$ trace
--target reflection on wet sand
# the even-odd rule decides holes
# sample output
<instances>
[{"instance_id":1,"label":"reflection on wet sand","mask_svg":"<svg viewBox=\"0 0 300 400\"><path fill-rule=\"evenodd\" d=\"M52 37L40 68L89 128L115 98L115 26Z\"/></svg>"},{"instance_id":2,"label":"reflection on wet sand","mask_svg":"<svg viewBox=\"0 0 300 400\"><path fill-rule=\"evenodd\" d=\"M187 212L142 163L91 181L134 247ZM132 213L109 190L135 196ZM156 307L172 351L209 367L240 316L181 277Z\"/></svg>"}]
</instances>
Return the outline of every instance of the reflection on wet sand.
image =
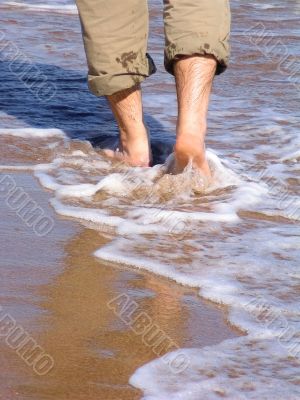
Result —
<instances>
[{"instance_id":1,"label":"reflection on wet sand","mask_svg":"<svg viewBox=\"0 0 300 400\"><path fill-rule=\"evenodd\" d=\"M29 230L24 228L14 214L9 211L5 225L6 234L11 237L16 226L24 232L13 240L17 249L25 246L27 250L23 257L23 263L28 266L28 276L18 282L17 277L20 272L18 262L21 256L16 250L15 258L11 258L9 276L1 270L2 285L9 291L9 284L16 293L23 291L23 296L13 298L2 295L1 301L44 349L55 359L54 369L45 376L38 376L1 341L1 356L7 367L1 377L1 393L5 393L5 400L17 398L36 399L100 399L113 400L140 399L140 393L128 384L129 378L138 367L156 357L152 348L145 345L140 337L127 326L107 307L107 303L120 294L124 293L137 303L140 311L147 313L165 334L172 338L178 346L201 346L215 343L234 335L224 323L221 314L199 300L193 292L161 278L111 265L103 265L90 254L107 240L93 230L80 227L72 222L60 219L55 219L55 232L40 240ZM15 175L20 182L27 182L27 191L32 186L35 197L52 216L53 212L47 204L48 195L37 190L38 186L29 175ZM19 313L26 298L26 313Z\"/></svg>"},{"instance_id":2,"label":"reflection on wet sand","mask_svg":"<svg viewBox=\"0 0 300 400\"><path fill-rule=\"evenodd\" d=\"M90 256L103 239L91 230L83 230L79 235L69 241L65 247L66 255L66 266L50 287L41 289L47 300L42 304L49 312L48 323L50 327L45 338L45 346L55 359L56 366L51 376L51 388L59 398L86 398L87 394L89 399L127 399L140 398L139 393L128 385L128 379L137 367L156 357L151 348L145 345L140 336L134 334L106 305L122 292L138 303L139 309L147 313L164 332L180 346L184 346L189 317L189 307L183 307L182 300L184 289L165 281L159 281L156 277L141 275L134 272L102 265ZM230 330L221 329L221 338Z\"/></svg>"}]
</instances>

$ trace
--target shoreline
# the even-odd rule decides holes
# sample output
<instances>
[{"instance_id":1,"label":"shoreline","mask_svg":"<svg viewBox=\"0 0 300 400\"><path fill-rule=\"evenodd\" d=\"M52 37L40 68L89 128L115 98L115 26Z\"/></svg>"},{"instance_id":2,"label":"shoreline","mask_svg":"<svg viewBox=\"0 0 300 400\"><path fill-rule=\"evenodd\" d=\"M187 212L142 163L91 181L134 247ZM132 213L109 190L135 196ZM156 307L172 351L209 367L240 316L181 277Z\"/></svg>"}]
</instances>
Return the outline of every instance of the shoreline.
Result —
<instances>
[{"instance_id":1,"label":"shoreline","mask_svg":"<svg viewBox=\"0 0 300 400\"><path fill-rule=\"evenodd\" d=\"M7 391L6 400L25 397L29 399L66 399L70 397L83 400L88 392L91 400L103 396L108 400L140 399L142 393L128 384L129 379L136 369L157 357L151 346L115 313L108 306L109 302L121 295L125 296L138 306L138 311L147 315L160 330L180 348L193 347L198 348L219 343L225 339L239 336L238 330L232 328L225 319L224 308L200 298L196 289L187 288L167 279L148 272L100 261L92 255L107 240L98 232L83 226L77 221L57 215L49 204L50 193L42 189L31 173L20 171L14 173L10 170L9 175L42 207L46 215L54 221L54 229L44 237L39 237L11 210L2 203L2 214L6 215L2 221L4 236L1 235L1 246L6 249L2 257L1 267L2 283L6 290L1 292L0 303L5 311L9 313L54 360L54 368L44 376L39 376L1 340L0 347L7 366L5 383L1 384L1 391Z\"/></svg>"}]
</instances>

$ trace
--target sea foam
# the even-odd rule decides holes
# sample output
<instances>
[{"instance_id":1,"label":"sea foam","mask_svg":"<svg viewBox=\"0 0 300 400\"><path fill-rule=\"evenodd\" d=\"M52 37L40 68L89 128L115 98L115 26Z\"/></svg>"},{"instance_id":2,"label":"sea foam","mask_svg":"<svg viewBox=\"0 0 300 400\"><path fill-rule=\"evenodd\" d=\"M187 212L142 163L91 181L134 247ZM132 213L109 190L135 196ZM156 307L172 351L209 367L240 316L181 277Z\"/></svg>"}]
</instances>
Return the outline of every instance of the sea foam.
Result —
<instances>
[{"instance_id":1,"label":"sea foam","mask_svg":"<svg viewBox=\"0 0 300 400\"><path fill-rule=\"evenodd\" d=\"M2 130L0 134L21 137L32 142L49 137L48 151L53 155L50 162L32 166L32 170L42 186L54 193L51 204L58 214L76 219L105 234L109 241L93 254L100 260L146 270L173 280L183 285L197 288L202 297L228 307L228 320L248 336L201 349L179 349L190 360L187 369L174 375L161 358L139 368L130 380L131 384L144 391L146 399L164 400L171 397L175 399L216 399L221 397L231 399L269 399L270 393L274 399L288 398L294 400L298 398L297 381L293 378L299 369L300 339L300 316L297 300L297 283L300 279L297 258L299 252L298 229L294 216L278 205L278 183L274 186L269 179L262 179L250 170L241 174L241 166L209 149L206 153L213 172L213 184L206 186L201 176L189 167L180 175L168 174L166 165L157 165L152 168L131 168L107 158L85 141L69 141L61 130L27 129ZM289 164L271 165L266 174L282 176ZM278 218L284 213L288 224L278 225L266 221ZM294 199L294 205L298 205L296 198L288 197Z\"/></svg>"},{"instance_id":2,"label":"sea foam","mask_svg":"<svg viewBox=\"0 0 300 400\"><path fill-rule=\"evenodd\" d=\"M58 4L60 3L52 4L39 4L25 3L9 1L7 2L2 3L4 4L13 7L24 9L29 11L40 12L52 12L62 14L67 14L74 15L78 14L77 8L75 5L69 4Z\"/></svg>"}]
</instances>

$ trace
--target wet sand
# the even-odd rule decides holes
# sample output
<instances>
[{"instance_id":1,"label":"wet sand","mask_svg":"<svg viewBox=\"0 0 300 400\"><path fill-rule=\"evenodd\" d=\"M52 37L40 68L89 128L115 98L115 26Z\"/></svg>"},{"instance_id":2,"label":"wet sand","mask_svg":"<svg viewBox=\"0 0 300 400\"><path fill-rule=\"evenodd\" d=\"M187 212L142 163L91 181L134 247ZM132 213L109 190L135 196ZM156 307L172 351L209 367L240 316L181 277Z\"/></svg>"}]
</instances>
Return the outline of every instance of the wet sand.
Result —
<instances>
[{"instance_id":1,"label":"wet sand","mask_svg":"<svg viewBox=\"0 0 300 400\"><path fill-rule=\"evenodd\" d=\"M1 250L0 269L1 278L0 303L3 308L2 313L7 313L54 359L54 366L47 374L40 376L18 356L16 352L6 344L4 336L0 336L0 399L6 400L17 399L43 400L86 399L121 400L141 398L141 393L127 383L129 378L137 368L156 357L151 346L146 346L141 338L108 307L108 302L122 293L138 304L138 311L146 313L160 329L180 347L201 347L215 344L239 334L226 323L224 310L200 299L194 291L180 286L166 279L124 267L110 264L105 265L93 257L93 252L107 241L101 234L65 218L58 217L48 203L50 195L43 191L30 173L8 174L42 207L46 215L54 221L54 229L44 237L38 237L2 199L1 204L1 221L0 246Z\"/></svg>"}]
</instances>

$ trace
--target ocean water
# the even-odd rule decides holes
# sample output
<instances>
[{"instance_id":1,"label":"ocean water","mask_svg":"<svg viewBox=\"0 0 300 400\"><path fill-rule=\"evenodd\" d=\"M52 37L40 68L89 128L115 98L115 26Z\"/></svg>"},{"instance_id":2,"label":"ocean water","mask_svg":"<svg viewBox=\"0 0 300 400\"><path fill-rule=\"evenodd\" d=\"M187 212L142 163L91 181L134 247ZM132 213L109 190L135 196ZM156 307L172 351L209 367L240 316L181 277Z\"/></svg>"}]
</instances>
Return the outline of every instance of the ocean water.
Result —
<instances>
[{"instance_id":1,"label":"ocean water","mask_svg":"<svg viewBox=\"0 0 300 400\"><path fill-rule=\"evenodd\" d=\"M187 367L175 374L162 357L138 369L129 382L143 391L146 400L183 399L300 399L300 312L299 305L300 283L300 205L299 190L300 178L299 53L300 1L288 0L283 4L277 0L248 3L236 0L231 1L233 15L231 67L224 75L216 77L210 110L207 143L209 160L214 174L214 183L207 188L199 175L188 167L182 175L173 176L166 173L175 138L176 102L173 79L163 71L163 40L160 1L152 0L150 4L151 30L149 49L158 66L158 73L144 84L145 117L150 130L155 165L152 169L130 168L106 158L101 149L117 144L117 130L105 101L94 97L87 90L85 80L86 69L76 8L71 1L30 1L14 2L0 1L0 65L1 75L0 112L1 176L8 170L30 170L44 188L52 192L51 204L58 214L75 219L105 234L111 241L93 254L100 260L148 270L199 290L199 296L226 306L228 322L245 332L245 336L202 349L181 349L177 352L188 360Z\"/></svg>"}]
</instances>

